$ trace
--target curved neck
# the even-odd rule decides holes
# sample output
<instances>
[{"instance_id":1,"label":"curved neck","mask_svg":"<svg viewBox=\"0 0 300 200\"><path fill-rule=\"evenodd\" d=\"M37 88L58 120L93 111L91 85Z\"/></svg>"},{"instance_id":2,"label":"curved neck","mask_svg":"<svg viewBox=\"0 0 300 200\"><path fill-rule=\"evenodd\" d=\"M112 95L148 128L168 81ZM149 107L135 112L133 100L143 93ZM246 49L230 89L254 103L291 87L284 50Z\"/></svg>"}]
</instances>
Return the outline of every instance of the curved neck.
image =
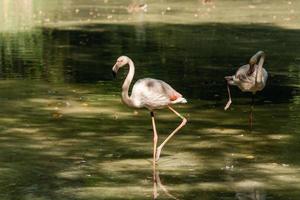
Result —
<instances>
[{"instance_id":1,"label":"curved neck","mask_svg":"<svg viewBox=\"0 0 300 200\"><path fill-rule=\"evenodd\" d=\"M134 65L132 60L130 58L129 60L129 71L125 80L122 87L122 101L129 106L133 106L133 103L130 97L129 96L128 91L129 93L129 88L133 78L135 71Z\"/></svg>"},{"instance_id":2,"label":"curved neck","mask_svg":"<svg viewBox=\"0 0 300 200\"><path fill-rule=\"evenodd\" d=\"M261 71L262 67L264 63L265 58L265 54L262 52L260 55L260 57L258 65L258 71Z\"/></svg>"},{"instance_id":3,"label":"curved neck","mask_svg":"<svg viewBox=\"0 0 300 200\"><path fill-rule=\"evenodd\" d=\"M258 51L256 54L251 57L249 61L250 67L248 73L248 75L251 75L255 70L255 66L257 63L258 61L258 72L262 70L262 66L264 62L265 57L265 53L262 51Z\"/></svg>"},{"instance_id":4,"label":"curved neck","mask_svg":"<svg viewBox=\"0 0 300 200\"><path fill-rule=\"evenodd\" d=\"M263 71L262 67L264 63L265 58L265 54L262 52L260 55L260 60L259 60L257 72L256 77L256 81L257 83L261 83L262 81L263 76L263 72L261 71Z\"/></svg>"}]
</instances>

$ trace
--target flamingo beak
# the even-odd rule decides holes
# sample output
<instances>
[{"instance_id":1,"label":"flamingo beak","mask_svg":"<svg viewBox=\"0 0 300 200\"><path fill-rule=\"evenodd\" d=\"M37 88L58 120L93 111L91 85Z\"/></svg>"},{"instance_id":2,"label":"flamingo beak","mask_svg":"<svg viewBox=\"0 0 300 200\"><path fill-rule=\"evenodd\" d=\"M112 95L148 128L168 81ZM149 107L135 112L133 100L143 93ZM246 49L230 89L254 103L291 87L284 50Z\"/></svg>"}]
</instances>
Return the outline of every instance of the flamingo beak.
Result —
<instances>
[{"instance_id":1,"label":"flamingo beak","mask_svg":"<svg viewBox=\"0 0 300 200\"><path fill-rule=\"evenodd\" d=\"M113 78L115 79L117 74L115 73L117 72L112 71Z\"/></svg>"},{"instance_id":2,"label":"flamingo beak","mask_svg":"<svg viewBox=\"0 0 300 200\"><path fill-rule=\"evenodd\" d=\"M112 72L113 78L116 78L117 73L118 69L117 65L115 64L112 69Z\"/></svg>"},{"instance_id":3,"label":"flamingo beak","mask_svg":"<svg viewBox=\"0 0 300 200\"><path fill-rule=\"evenodd\" d=\"M233 80L233 77L231 76L225 76L225 78L224 76L225 80L229 81Z\"/></svg>"}]
</instances>

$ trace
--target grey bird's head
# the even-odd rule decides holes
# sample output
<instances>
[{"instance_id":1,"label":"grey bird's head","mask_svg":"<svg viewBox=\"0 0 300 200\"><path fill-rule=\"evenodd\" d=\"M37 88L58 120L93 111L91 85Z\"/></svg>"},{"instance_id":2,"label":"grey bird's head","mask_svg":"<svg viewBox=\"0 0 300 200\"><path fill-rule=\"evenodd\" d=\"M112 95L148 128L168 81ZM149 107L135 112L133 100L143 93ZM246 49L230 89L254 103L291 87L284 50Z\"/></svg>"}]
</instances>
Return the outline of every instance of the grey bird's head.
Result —
<instances>
[{"instance_id":1,"label":"grey bird's head","mask_svg":"<svg viewBox=\"0 0 300 200\"><path fill-rule=\"evenodd\" d=\"M127 64L128 64L128 63L130 59L126 56L120 56L117 60L115 64L112 69L112 73L114 78L116 77L118 70Z\"/></svg>"}]
</instances>

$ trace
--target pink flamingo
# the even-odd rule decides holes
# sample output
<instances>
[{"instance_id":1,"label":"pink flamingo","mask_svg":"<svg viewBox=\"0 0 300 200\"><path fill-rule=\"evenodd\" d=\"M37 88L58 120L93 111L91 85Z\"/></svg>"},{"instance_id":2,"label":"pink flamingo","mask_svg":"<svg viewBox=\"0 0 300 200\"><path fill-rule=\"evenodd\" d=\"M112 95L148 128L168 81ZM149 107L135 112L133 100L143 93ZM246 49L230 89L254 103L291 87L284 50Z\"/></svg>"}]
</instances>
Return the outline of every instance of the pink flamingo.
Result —
<instances>
[{"instance_id":1,"label":"pink flamingo","mask_svg":"<svg viewBox=\"0 0 300 200\"><path fill-rule=\"evenodd\" d=\"M133 61L129 57L125 56L120 56L117 60L115 65L113 66L112 70L114 77L115 77L119 69L125 65L129 64L129 71L125 80L122 87L122 101L128 106L134 108L146 108L150 111L152 120L153 132L153 166L155 166L155 162L159 160L162 149L166 143L170 140L172 136L182 128L187 122L186 118L181 115L175 110L171 106L172 104L183 103L187 103L186 99L182 97L182 95L175 90L168 84L163 81L155 79L150 78L146 78L138 80L134 85L132 89L131 96L129 96L128 91L134 75L135 69ZM181 124L163 141L159 147L157 147L158 136L157 134L154 115L154 110L163 108L168 108L175 114L182 119Z\"/></svg>"},{"instance_id":2,"label":"pink flamingo","mask_svg":"<svg viewBox=\"0 0 300 200\"><path fill-rule=\"evenodd\" d=\"M229 99L225 107L224 106L224 110L227 110L230 106L232 102L231 97L229 85L233 85L237 86L244 92L252 92L252 101L251 112L249 118L250 124L252 128L252 112L254 101L254 94L258 91L259 91L263 90L265 86L267 81L268 75L267 71L262 67L265 59L265 54L263 51L259 51L249 59L249 64L241 66L237 71L235 75L230 76L226 76L225 78L227 82L227 87Z\"/></svg>"}]
</instances>

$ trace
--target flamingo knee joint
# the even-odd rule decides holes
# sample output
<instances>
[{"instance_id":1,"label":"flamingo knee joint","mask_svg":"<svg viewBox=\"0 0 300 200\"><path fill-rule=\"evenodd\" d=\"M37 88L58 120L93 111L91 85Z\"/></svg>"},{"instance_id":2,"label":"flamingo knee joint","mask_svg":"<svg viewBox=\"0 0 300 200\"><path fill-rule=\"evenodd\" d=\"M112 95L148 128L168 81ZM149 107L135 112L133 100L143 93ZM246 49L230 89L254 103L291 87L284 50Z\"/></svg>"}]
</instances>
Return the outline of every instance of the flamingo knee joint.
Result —
<instances>
[{"instance_id":1,"label":"flamingo knee joint","mask_svg":"<svg viewBox=\"0 0 300 200\"><path fill-rule=\"evenodd\" d=\"M187 121L187 119L185 118L183 118L182 123L183 126L186 125Z\"/></svg>"}]
</instances>

